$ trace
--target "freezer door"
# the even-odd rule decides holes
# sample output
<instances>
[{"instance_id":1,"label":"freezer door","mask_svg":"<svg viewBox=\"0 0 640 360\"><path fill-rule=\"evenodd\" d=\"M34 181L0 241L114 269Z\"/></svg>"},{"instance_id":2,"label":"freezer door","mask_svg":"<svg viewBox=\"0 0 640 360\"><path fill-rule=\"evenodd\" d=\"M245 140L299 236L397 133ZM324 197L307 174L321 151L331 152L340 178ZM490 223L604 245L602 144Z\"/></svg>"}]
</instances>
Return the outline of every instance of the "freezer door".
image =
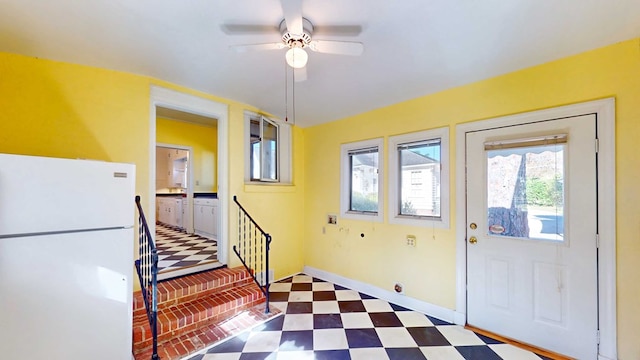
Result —
<instances>
[{"instance_id":1,"label":"freezer door","mask_svg":"<svg viewBox=\"0 0 640 360\"><path fill-rule=\"evenodd\" d=\"M9 235L43 233L61 231L121 227L132 227L134 220L135 165L130 164L111 163L105 162L0 154L0 237Z\"/></svg>"},{"instance_id":2,"label":"freezer door","mask_svg":"<svg viewBox=\"0 0 640 360\"><path fill-rule=\"evenodd\" d=\"M132 249L133 229L114 230L0 239L0 359L20 359L24 358L62 360L106 360L131 359L132 333L132 268L133 260Z\"/></svg>"}]
</instances>

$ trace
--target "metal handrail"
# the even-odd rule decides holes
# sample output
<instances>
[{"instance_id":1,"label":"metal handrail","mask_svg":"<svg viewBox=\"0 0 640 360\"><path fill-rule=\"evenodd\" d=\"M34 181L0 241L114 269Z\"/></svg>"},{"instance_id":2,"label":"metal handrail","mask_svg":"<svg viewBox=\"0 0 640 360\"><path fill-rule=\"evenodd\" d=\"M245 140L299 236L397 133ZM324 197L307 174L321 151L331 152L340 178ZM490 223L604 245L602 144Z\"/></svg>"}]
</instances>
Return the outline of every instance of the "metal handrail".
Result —
<instances>
[{"instance_id":1,"label":"metal handrail","mask_svg":"<svg viewBox=\"0 0 640 360\"><path fill-rule=\"evenodd\" d=\"M269 313L269 254L272 237L260 227L237 200L237 196L233 195L233 201L238 205L238 239L237 243L233 245L233 250L252 277L265 296L266 302L266 306L265 313ZM261 278L262 282L258 280L258 274L262 274Z\"/></svg>"},{"instance_id":2,"label":"metal handrail","mask_svg":"<svg viewBox=\"0 0 640 360\"><path fill-rule=\"evenodd\" d=\"M140 196L136 196L135 201L139 214L139 259L135 261L136 268L140 283L147 316L149 322L153 340L152 360L160 360L157 350L157 290L158 254L145 217L140 201Z\"/></svg>"}]
</instances>

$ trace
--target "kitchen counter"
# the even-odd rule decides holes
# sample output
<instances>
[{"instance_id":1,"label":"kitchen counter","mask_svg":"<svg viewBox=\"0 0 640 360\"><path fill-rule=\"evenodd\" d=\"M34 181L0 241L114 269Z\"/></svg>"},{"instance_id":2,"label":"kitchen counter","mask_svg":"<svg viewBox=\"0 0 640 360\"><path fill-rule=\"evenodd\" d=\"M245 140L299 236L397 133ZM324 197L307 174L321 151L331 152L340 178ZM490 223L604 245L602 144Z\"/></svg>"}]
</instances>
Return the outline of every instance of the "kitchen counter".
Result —
<instances>
[{"instance_id":1,"label":"kitchen counter","mask_svg":"<svg viewBox=\"0 0 640 360\"><path fill-rule=\"evenodd\" d=\"M213 192L194 192L194 198L212 198L216 199L218 198L217 193Z\"/></svg>"},{"instance_id":2,"label":"kitchen counter","mask_svg":"<svg viewBox=\"0 0 640 360\"><path fill-rule=\"evenodd\" d=\"M156 193L156 197L185 197L188 195L185 193Z\"/></svg>"}]
</instances>

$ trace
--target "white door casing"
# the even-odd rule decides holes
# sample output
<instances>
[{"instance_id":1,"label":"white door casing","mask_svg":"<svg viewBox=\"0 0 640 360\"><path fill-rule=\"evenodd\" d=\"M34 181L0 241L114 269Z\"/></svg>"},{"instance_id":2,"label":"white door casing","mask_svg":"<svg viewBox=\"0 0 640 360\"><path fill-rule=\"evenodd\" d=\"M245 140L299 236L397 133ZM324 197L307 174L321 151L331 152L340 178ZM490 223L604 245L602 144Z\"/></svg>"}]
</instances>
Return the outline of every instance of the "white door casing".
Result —
<instances>
[{"instance_id":1,"label":"white door casing","mask_svg":"<svg viewBox=\"0 0 640 360\"><path fill-rule=\"evenodd\" d=\"M596 155L596 116L590 115L497 128L467 133L467 271L467 321L470 325L526 343L579 359L595 359L597 355L597 262L596 239L597 230Z\"/></svg>"},{"instance_id":2,"label":"white door casing","mask_svg":"<svg viewBox=\"0 0 640 360\"><path fill-rule=\"evenodd\" d=\"M595 114L597 121L598 147L597 189L598 193L598 218L597 225L599 230L598 269L598 316L600 344L598 351L598 360L617 359L616 310L616 281L615 182L615 99L605 99L531 112L507 116L493 119L456 125L456 152L458 156L456 163L456 173L461 175L456 178L457 199L456 204L457 213L456 218L456 308L454 322L461 325L467 323L467 266L466 237L467 221L465 172L466 174L465 139L467 133L492 128L522 124L552 119L590 114Z\"/></svg>"},{"instance_id":3,"label":"white door casing","mask_svg":"<svg viewBox=\"0 0 640 360\"><path fill-rule=\"evenodd\" d=\"M217 178L218 189L217 190L220 209L228 209L230 204L229 200L228 179L229 168L228 151L228 128L229 124L228 111L228 105L192 95L157 86L150 87L149 150L149 190L148 209L155 209L155 171L156 161L155 157L156 137L156 107L162 107L218 119L218 137ZM229 236L228 217L228 211L219 211L218 248L218 261L227 265L229 252L228 241ZM155 212L150 210L147 219L151 232L155 232Z\"/></svg>"}]
</instances>

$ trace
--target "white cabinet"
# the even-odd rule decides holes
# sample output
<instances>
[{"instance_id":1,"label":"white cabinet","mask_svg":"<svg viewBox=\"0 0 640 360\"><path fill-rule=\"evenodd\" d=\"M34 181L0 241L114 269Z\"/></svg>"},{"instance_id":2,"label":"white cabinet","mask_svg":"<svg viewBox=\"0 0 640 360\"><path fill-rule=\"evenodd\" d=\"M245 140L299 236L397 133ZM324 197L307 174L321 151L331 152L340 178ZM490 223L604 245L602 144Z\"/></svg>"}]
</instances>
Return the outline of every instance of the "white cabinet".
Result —
<instances>
[{"instance_id":1,"label":"white cabinet","mask_svg":"<svg viewBox=\"0 0 640 360\"><path fill-rule=\"evenodd\" d=\"M188 152L188 150L160 147L156 147L156 189L173 188L187 188Z\"/></svg>"},{"instance_id":2,"label":"white cabinet","mask_svg":"<svg viewBox=\"0 0 640 360\"><path fill-rule=\"evenodd\" d=\"M186 198L182 198L180 206L181 206L181 223L178 225L183 229L187 229L188 227L188 202Z\"/></svg>"},{"instance_id":3,"label":"white cabinet","mask_svg":"<svg viewBox=\"0 0 640 360\"><path fill-rule=\"evenodd\" d=\"M169 149L160 147L156 147L156 189L163 189L169 187L168 178L169 171L168 170L168 153Z\"/></svg>"},{"instance_id":4,"label":"white cabinet","mask_svg":"<svg viewBox=\"0 0 640 360\"><path fill-rule=\"evenodd\" d=\"M158 221L164 224L180 228L184 228L183 215L183 199L174 197L156 197L157 209L157 215L156 217Z\"/></svg>"},{"instance_id":5,"label":"white cabinet","mask_svg":"<svg viewBox=\"0 0 640 360\"><path fill-rule=\"evenodd\" d=\"M171 207L173 216L173 221L172 225L177 227L179 228L183 228L183 213L182 198L177 198L179 199L172 199L171 203Z\"/></svg>"},{"instance_id":6,"label":"white cabinet","mask_svg":"<svg viewBox=\"0 0 640 360\"><path fill-rule=\"evenodd\" d=\"M168 177L169 187L180 188L187 188L187 170L188 152L187 150L171 149L168 153Z\"/></svg>"},{"instance_id":7,"label":"white cabinet","mask_svg":"<svg viewBox=\"0 0 640 360\"><path fill-rule=\"evenodd\" d=\"M217 238L218 218L218 199L202 198L196 198L194 201L194 232L199 235L211 238Z\"/></svg>"}]
</instances>

